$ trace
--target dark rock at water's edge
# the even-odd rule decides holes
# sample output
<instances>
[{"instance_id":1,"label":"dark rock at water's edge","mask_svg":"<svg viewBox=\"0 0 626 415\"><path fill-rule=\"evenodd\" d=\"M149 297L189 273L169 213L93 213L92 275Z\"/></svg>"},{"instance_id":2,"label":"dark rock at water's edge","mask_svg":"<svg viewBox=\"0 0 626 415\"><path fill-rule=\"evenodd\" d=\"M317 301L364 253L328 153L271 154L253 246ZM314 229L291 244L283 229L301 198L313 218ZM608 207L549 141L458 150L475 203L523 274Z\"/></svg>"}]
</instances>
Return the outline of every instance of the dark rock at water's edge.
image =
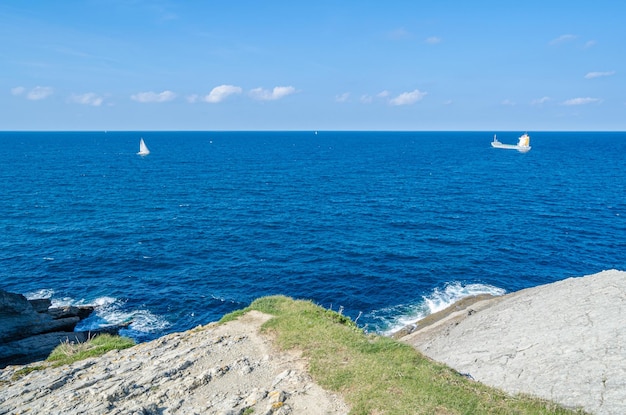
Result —
<instances>
[{"instance_id":1,"label":"dark rock at water's edge","mask_svg":"<svg viewBox=\"0 0 626 415\"><path fill-rule=\"evenodd\" d=\"M444 309L429 315L419 320L415 323L404 327L391 335L392 338L396 339L400 339L410 334L419 329L420 330L441 320L456 312L462 311L467 309L467 313L470 314L475 311L470 307L474 304L481 301L497 298L490 294L485 293L483 294L473 295L461 299Z\"/></svg>"},{"instance_id":2,"label":"dark rock at water's edge","mask_svg":"<svg viewBox=\"0 0 626 415\"><path fill-rule=\"evenodd\" d=\"M0 289L0 369L12 364L27 364L39 360L45 359L56 346L63 342L84 342L90 338L103 332L117 334L121 326L117 326L89 332L75 332L74 330L78 322L88 317L94 310L94 306L79 306L51 307L50 299L40 299L28 300L23 295L9 292Z\"/></svg>"}]
</instances>

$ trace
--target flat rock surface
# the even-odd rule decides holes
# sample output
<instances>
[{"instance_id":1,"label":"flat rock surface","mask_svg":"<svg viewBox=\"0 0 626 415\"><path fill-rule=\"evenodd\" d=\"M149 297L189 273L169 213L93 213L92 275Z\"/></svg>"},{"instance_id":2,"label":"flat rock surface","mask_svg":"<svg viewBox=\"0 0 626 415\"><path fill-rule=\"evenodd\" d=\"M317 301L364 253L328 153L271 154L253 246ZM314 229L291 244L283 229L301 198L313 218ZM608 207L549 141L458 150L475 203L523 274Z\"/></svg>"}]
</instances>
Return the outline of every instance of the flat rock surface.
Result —
<instances>
[{"instance_id":1,"label":"flat rock surface","mask_svg":"<svg viewBox=\"0 0 626 415\"><path fill-rule=\"evenodd\" d=\"M349 408L339 396L326 391L312 381L306 370L306 361L297 354L276 350L268 337L259 333L259 326L271 317L252 310L238 319L221 325L213 324L182 333L176 333L120 351L113 351L101 357L77 362L71 365L34 371L16 380L12 378L19 366L9 366L0 372L0 414L33 413L48 414L243 414L246 410L255 414L348 414Z\"/></svg>"},{"instance_id":2,"label":"flat rock surface","mask_svg":"<svg viewBox=\"0 0 626 415\"><path fill-rule=\"evenodd\" d=\"M524 393L546 398L572 408L580 407L594 414L626 414L626 272L611 270L584 277L569 279L474 303L461 310L451 308L447 316L423 328L418 325L417 330L400 338L433 359L444 363L476 380L512 393Z\"/></svg>"}]
</instances>

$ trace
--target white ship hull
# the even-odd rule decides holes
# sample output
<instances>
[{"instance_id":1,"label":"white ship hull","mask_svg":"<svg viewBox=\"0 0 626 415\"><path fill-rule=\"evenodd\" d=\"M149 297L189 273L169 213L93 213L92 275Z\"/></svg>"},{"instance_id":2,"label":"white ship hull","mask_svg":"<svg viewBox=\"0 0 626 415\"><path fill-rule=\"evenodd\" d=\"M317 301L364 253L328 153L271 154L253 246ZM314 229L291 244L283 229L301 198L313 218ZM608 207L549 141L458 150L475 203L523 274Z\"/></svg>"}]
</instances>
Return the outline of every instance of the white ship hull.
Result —
<instances>
[{"instance_id":1,"label":"white ship hull","mask_svg":"<svg viewBox=\"0 0 626 415\"><path fill-rule=\"evenodd\" d=\"M519 137L518 145L504 144L498 141L494 134L494 139L491 143L492 147L494 148L509 149L516 150L520 152L527 152L532 148L529 144L530 138L527 133Z\"/></svg>"}]
</instances>

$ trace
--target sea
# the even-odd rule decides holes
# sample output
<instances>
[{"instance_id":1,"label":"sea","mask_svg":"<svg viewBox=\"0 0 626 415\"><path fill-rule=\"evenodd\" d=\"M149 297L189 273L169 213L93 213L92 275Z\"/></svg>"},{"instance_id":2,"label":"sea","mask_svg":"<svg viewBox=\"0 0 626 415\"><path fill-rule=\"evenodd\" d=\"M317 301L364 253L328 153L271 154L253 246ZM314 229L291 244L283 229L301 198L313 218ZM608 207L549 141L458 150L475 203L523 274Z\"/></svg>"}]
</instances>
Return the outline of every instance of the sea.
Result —
<instances>
[{"instance_id":1,"label":"sea","mask_svg":"<svg viewBox=\"0 0 626 415\"><path fill-rule=\"evenodd\" d=\"M490 148L494 133L502 143L515 144L521 132L248 131L140 132L93 132L0 132L0 288L32 298L50 298L54 305L96 305L96 312L77 327L77 331L130 322L121 333L141 342L215 321L225 314L245 307L259 297L278 294L309 301L351 317L366 332L388 334L467 295L482 293L501 294L610 269L626 270L626 132L530 132L532 150L526 153ZM146 157L137 154L142 137L151 151Z\"/></svg>"}]
</instances>

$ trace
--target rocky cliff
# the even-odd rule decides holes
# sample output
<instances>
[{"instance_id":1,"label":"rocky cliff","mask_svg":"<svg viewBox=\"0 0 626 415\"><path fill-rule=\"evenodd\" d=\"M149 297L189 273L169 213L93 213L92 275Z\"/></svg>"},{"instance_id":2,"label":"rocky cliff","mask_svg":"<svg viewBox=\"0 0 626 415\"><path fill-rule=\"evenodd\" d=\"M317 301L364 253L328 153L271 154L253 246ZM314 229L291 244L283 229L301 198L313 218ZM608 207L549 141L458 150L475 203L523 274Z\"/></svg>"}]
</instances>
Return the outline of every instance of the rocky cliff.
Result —
<instances>
[{"instance_id":1,"label":"rocky cliff","mask_svg":"<svg viewBox=\"0 0 626 415\"><path fill-rule=\"evenodd\" d=\"M0 371L0 414L33 413L58 414L290 414L346 414L350 410L341 397L324 390L311 379L307 372L307 362L295 353L276 350L271 338L259 331L260 325L271 317L253 310L236 320L223 324L212 324L186 332L168 335L154 341L61 367L49 367L18 376L21 366L8 366ZM416 323L412 329L403 331L400 340L412 345L433 359L443 362L476 381L500 388L514 394L522 392L545 398L573 408L580 407L594 414L626 414L626 272L612 270L585 277L570 279L498 297L461 302L442 313Z\"/></svg>"},{"instance_id":2,"label":"rocky cliff","mask_svg":"<svg viewBox=\"0 0 626 415\"><path fill-rule=\"evenodd\" d=\"M22 295L0 290L0 369L8 364L21 364L47 357L52 350L62 341L69 339L83 341L87 338L87 333L74 332L75 327L80 320L89 316L93 311L93 307L59 307L51 308L51 303L49 299L28 300Z\"/></svg>"},{"instance_id":3,"label":"rocky cliff","mask_svg":"<svg viewBox=\"0 0 626 415\"><path fill-rule=\"evenodd\" d=\"M569 407L581 407L594 414L626 415L626 272L611 270L589 276L569 279L516 292L503 296L465 304L461 307L455 305L436 316L432 316L422 324L418 322L411 333L401 336L400 340L412 345L433 359L444 363L476 380L514 394L525 393L551 400Z\"/></svg>"}]
</instances>

